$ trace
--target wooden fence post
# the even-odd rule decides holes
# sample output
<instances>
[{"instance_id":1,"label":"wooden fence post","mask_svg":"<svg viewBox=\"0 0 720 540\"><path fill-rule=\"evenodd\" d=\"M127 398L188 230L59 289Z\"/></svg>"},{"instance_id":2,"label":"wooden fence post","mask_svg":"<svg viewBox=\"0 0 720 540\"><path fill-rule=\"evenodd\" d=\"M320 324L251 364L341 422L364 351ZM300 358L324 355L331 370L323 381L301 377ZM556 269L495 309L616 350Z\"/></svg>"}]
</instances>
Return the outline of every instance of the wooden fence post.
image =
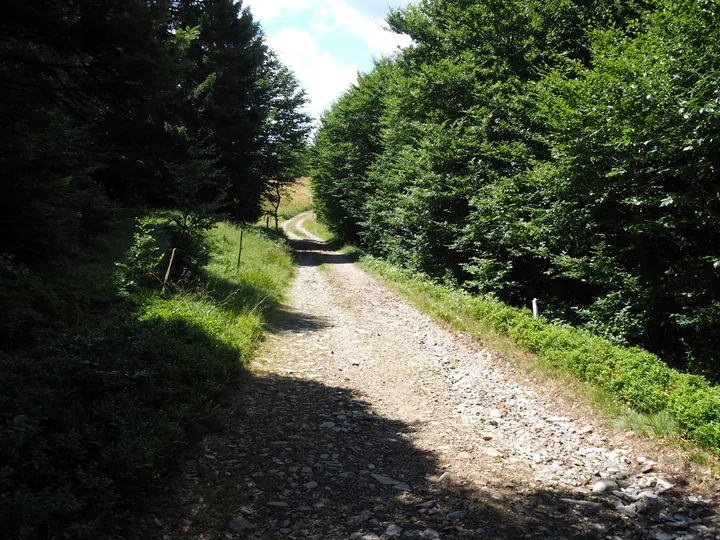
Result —
<instances>
[{"instance_id":1,"label":"wooden fence post","mask_svg":"<svg viewBox=\"0 0 720 540\"><path fill-rule=\"evenodd\" d=\"M243 241L243 236L244 230L245 229L241 228L240 235L240 241L239 250L236 269L236 273L239 272L241 257Z\"/></svg>"},{"instance_id":2,"label":"wooden fence post","mask_svg":"<svg viewBox=\"0 0 720 540\"><path fill-rule=\"evenodd\" d=\"M164 277L162 290L161 294L164 295L166 289L166 285L169 278L174 260L176 254L177 248L173 248L168 266Z\"/></svg>"}]
</instances>

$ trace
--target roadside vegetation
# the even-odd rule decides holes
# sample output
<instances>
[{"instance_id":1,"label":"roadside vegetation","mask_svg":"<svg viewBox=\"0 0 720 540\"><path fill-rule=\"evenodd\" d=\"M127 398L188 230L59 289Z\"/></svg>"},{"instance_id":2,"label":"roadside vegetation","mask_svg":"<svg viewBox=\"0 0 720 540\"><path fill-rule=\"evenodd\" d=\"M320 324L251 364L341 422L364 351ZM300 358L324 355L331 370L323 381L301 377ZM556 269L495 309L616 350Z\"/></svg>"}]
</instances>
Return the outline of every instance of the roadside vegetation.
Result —
<instances>
[{"instance_id":1,"label":"roadside vegetation","mask_svg":"<svg viewBox=\"0 0 720 540\"><path fill-rule=\"evenodd\" d=\"M280 301L293 269L286 245L278 236L246 227L260 218L264 205L301 174L310 118L302 111L307 100L292 72L275 58L251 13L232 0L159 2L125 1L19 3L5 21L7 28L0 37L0 112L4 128L0 136L0 176L3 180L0 221L0 536L11 538L98 538L122 534L123 517L163 486L184 449L220 420L218 411L226 392L234 386L260 338L266 313ZM242 258L237 270L240 228L245 225Z\"/></svg>"},{"instance_id":2,"label":"roadside vegetation","mask_svg":"<svg viewBox=\"0 0 720 540\"><path fill-rule=\"evenodd\" d=\"M720 387L714 386L703 376L686 374L670 368L656 356L640 348L619 346L586 330L545 318L535 319L530 309L512 307L491 296L480 296L374 256L352 245L345 245L343 251L390 285L418 308L455 329L465 332L516 363L525 370L564 381L605 415L619 428L628 429L645 436L664 439L681 444L684 439L720 455ZM307 230L331 242L337 239L323 223L308 218L304 225ZM708 459L695 446L693 455L703 463Z\"/></svg>"},{"instance_id":3,"label":"roadside vegetation","mask_svg":"<svg viewBox=\"0 0 720 540\"><path fill-rule=\"evenodd\" d=\"M720 444L720 358L717 345L720 340L720 199L717 194L720 110L715 89L720 81L720 6L704 0L585 4L536 1L492 3L431 0L392 12L387 21L397 31L411 35L414 45L380 61L325 113L312 150L312 185L318 214L336 236L418 277L439 313L463 313L559 369L591 383L643 414L657 415L658 432L673 424L679 433L717 452ZM538 298L544 319L537 322L527 310L533 298Z\"/></svg>"},{"instance_id":4,"label":"roadside vegetation","mask_svg":"<svg viewBox=\"0 0 720 540\"><path fill-rule=\"evenodd\" d=\"M2 282L10 288L35 283L33 304L27 304L27 289L17 299L10 322L35 326L34 338L11 352L0 353L0 409L11 413L1 433L0 456L2 468L0 517L10 537L33 538L69 535L75 538L98 537L112 524L121 525L121 515L162 486L174 468L179 455L204 431L221 424L218 415L224 397L236 384L261 337L266 313L279 303L294 270L287 244L253 228L245 230L240 270L236 270L240 228L221 222L206 235L209 263L197 273L174 271L163 295L161 282L167 263L172 228L168 214L140 218L133 238L127 234L133 220L97 241L95 255L49 286L30 273L15 275L16 282ZM126 255L116 260L112 255L124 247ZM2 289L5 301L14 291Z\"/></svg>"}]
</instances>

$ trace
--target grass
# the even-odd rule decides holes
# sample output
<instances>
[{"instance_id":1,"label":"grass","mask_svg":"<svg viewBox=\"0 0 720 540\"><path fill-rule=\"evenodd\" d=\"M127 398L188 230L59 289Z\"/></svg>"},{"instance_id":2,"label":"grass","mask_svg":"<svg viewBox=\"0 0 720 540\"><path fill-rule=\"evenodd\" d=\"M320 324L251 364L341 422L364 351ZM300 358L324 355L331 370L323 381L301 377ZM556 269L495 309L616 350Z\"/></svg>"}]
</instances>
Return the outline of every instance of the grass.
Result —
<instances>
[{"instance_id":1,"label":"grass","mask_svg":"<svg viewBox=\"0 0 720 540\"><path fill-rule=\"evenodd\" d=\"M314 215L304 221L303 225L306 230L311 233L329 242L336 241L336 237L325 224L315 218Z\"/></svg>"},{"instance_id":2,"label":"grass","mask_svg":"<svg viewBox=\"0 0 720 540\"><path fill-rule=\"evenodd\" d=\"M312 195L310 187L310 179L306 177L301 177L288 186L281 198L281 202L278 211L278 215L280 222L284 221L298 214L312 209L313 206ZM266 205L263 210L271 216L273 211L272 206ZM266 225L266 216L258 221L257 225L262 226ZM272 228L274 225L274 219L270 217L269 223Z\"/></svg>"},{"instance_id":3,"label":"grass","mask_svg":"<svg viewBox=\"0 0 720 540\"><path fill-rule=\"evenodd\" d=\"M288 219L298 214L312 209L313 203L310 185L310 179L306 177L302 177L289 187L287 194L283 199L279 208L279 216L284 219Z\"/></svg>"},{"instance_id":4,"label":"grass","mask_svg":"<svg viewBox=\"0 0 720 540\"><path fill-rule=\"evenodd\" d=\"M618 428L629 430L647 437L664 440L700 456L710 455L715 463L720 452L720 388L712 386L701 377L679 373L669 368L653 355L640 349L619 347L579 329L534 319L529 311L509 307L492 298L474 297L463 291L441 285L424 276L405 271L383 260L364 254L355 247L345 247L344 252L359 259L363 266L409 300L414 306L451 328L468 333L527 373L540 378L555 391L566 391L590 406ZM321 236L329 238L327 231L308 220L305 227ZM701 448L709 449L709 454L704 454Z\"/></svg>"},{"instance_id":5,"label":"grass","mask_svg":"<svg viewBox=\"0 0 720 540\"><path fill-rule=\"evenodd\" d=\"M126 215L119 228L97 244L89 258L55 281L43 280L24 270L7 266L0 293L14 320L25 320L11 346L0 352L0 411L8 423L0 431L0 459L4 469L0 485L0 521L11 526L4 532L15 538L99 538L114 525L114 516L127 510L161 487L171 474L182 451L208 429L218 425L222 402L246 371L247 364L261 338L266 314L280 303L294 270L289 250L283 239L260 230L245 229L241 267L236 271L239 229L223 222L210 232L211 260L198 277L183 278L162 296L156 278L146 279L144 283L118 279L116 263L132 242L132 215ZM168 217L160 214L153 220L159 234ZM12 283L15 273L23 278ZM167 236L157 235L162 244Z\"/></svg>"}]
</instances>

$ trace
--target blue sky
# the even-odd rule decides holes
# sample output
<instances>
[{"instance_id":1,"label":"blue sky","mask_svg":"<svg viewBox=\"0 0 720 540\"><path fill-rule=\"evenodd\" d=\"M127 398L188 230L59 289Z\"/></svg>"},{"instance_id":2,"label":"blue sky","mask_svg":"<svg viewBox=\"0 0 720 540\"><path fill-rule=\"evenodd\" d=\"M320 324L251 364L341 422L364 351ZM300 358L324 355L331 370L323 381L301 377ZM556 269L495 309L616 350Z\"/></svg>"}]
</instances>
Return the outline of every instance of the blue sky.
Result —
<instances>
[{"instance_id":1,"label":"blue sky","mask_svg":"<svg viewBox=\"0 0 720 540\"><path fill-rule=\"evenodd\" d=\"M408 0L243 0L243 6L248 7L264 29L268 43L277 53L280 59L293 70L310 97L309 112L316 118L356 80L357 72L368 71L372 66L372 60L409 44L409 38L386 31L384 19L390 8L408 5Z\"/></svg>"}]
</instances>

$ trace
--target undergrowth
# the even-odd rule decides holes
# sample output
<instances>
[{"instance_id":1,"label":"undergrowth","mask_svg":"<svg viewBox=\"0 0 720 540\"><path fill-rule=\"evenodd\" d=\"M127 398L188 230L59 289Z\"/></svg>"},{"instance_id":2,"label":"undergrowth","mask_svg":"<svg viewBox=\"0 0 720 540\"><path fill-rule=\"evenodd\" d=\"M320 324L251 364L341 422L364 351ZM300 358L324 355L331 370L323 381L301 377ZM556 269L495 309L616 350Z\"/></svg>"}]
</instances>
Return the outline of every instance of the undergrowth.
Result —
<instances>
[{"instance_id":1,"label":"undergrowth","mask_svg":"<svg viewBox=\"0 0 720 540\"><path fill-rule=\"evenodd\" d=\"M240 378L262 331L265 313L280 301L294 268L285 242L255 229L245 230L240 271L236 271L240 229L221 223L209 232L210 262L197 274L176 279L162 296L159 280L169 257L153 272L148 272L156 255L151 248L153 238L164 241L164 217L146 221L133 242L127 219L115 233L92 247L84 263L68 269L53 283L44 282L24 267L3 259L0 297L13 324L2 326L3 350L0 355L0 518L5 536L15 538L101 538L124 513L164 484L180 452L219 420L217 412L228 389Z\"/></svg>"},{"instance_id":2,"label":"undergrowth","mask_svg":"<svg viewBox=\"0 0 720 540\"><path fill-rule=\"evenodd\" d=\"M337 240L336 236L330 230L323 222L318 220L313 217L309 218L304 221L303 226L307 231L329 242L332 242Z\"/></svg>"}]
</instances>

